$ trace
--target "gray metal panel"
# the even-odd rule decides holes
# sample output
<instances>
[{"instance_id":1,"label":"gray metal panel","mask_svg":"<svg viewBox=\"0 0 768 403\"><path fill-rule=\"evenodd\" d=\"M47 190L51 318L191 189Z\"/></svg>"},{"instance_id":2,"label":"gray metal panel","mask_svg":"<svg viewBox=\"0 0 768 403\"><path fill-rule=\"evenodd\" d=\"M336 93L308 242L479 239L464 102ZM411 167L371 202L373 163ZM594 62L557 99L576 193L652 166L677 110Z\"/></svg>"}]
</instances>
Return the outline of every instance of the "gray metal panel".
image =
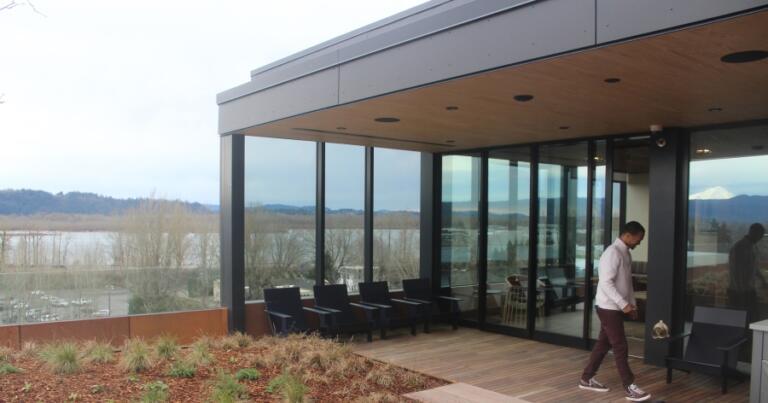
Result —
<instances>
[{"instance_id":1,"label":"gray metal panel","mask_svg":"<svg viewBox=\"0 0 768 403\"><path fill-rule=\"evenodd\" d=\"M621 0L597 0L597 39L598 43L608 42L670 28L733 13L768 4L768 0Z\"/></svg>"},{"instance_id":2,"label":"gray metal panel","mask_svg":"<svg viewBox=\"0 0 768 403\"><path fill-rule=\"evenodd\" d=\"M495 13L504 12L512 8L543 0L455 0L436 2L430 7L420 7L383 20L369 27L365 27L256 70L251 73L251 82L240 91L228 91L221 94L219 102L261 90L321 70L412 40Z\"/></svg>"},{"instance_id":3,"label":"gray metal panel","mask_svg":"<svg viewBox=\"0 0 768 403\"><path fill-rule=\"evenodd\" d=\"M594 44L594 0L551 0L537 3L507 13L501 14L392 48L342 65L340 76L340 102L344 103L386 93L514 63L589 46Z\"/></svg>"},{"instance_id":4,"label":"gray metal panel","mask_svg":"<svg viewBox=\"0 0 768 403\"><path fill-rule=\"evenodd\" d=\"M349 41L354 38L382 28L402 20L411 18L416 15L435 9L444 4L448 3L452 3L458 0L432 0L406 10L370 24L316 45L251 71L251 77L313 54L319 53L331 49L336 49L339 44Z\"/></svg>"},{"instance_id":5,"label":"gray metal panel","mask_svg":"<svg viewBox=\"0 0 768 403\"><path fill-rule=\"evenodd\" d=\"M338 68L333 68L321 72L249 95L232 102L223 103L219 107L219 133L223 134L246 128L254 125L296 115L330 106L336 105L338 100Z\"/></svg>"},{"instance_id":6,"label":"gray metal panel","mask_svg":"<svg viewBox=\"0 0 768 403\"><path fill-rule=\"evenodd\" d=\"M765 359L763 350L764 344L765 332L755 330L753 333L753 340L752 353L751 368L750 391L750 402L755 403L760 402L761 383L764 378L762 374L762 368L763 359Z\"/></svg>"}]
</instances>

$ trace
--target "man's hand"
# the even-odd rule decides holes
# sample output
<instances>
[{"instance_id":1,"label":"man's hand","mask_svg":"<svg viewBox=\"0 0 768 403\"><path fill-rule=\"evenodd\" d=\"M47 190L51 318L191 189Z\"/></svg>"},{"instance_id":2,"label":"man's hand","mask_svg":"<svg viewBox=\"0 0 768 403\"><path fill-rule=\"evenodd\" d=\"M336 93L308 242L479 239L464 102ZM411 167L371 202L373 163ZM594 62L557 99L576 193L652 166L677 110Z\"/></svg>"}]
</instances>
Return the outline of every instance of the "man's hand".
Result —
<instances>
[{"instance_id":1,"label":"man's hand","mask_svg":"<svg viewBox=\"0 0 768 403\"><path fill-rule=\"evenodd\" d=\"M623 313L630 315L634 312L634 315L637 315L636 306L632 304L627 304L622 310Z\"/></svg>"}]
</instances>

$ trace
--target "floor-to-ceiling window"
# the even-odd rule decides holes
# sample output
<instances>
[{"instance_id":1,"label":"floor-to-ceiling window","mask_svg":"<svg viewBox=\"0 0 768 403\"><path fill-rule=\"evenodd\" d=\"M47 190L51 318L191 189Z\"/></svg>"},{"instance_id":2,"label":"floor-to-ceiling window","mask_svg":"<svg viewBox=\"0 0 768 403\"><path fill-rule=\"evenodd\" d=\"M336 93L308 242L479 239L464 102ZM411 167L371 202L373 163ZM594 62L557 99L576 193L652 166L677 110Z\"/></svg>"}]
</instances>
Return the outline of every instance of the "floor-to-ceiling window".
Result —
<instances>
[{"instance_id":1,"label":"floor-to-ceiling window","mask_svg":"<svg viewBox=\"0 0 768 403\"><path fill-rule=\"evenodd\" d=\"M387 281L391 289L402 289L402 279L418 278L419 274L420 186L420 154L416 152L379 148L375 148L374 153L374 221L373 265L373 281Z\"/></svg>"},{"instance_id":2,"label":"floor-to-ceiling window","mask_svg":"<svg viewBox=\"0 0 768 403\"><path fill-rule=\"evenodd\" d=\"M364 197L365 147L340 144L326 144L325 149L325 257L325 284L346 284L350 293L357 293L358 283L364 280L363 260L364 248Z\"/></svg>"},{"instance_id":3,"label":"floor-to-ceiling window","mask_svg":"<svg viewBox=\"0 0 768 403\"><path fill-rule=\"evenodd\" d=\"M686 285L686 320L690 321L695 306L717 306L748 311L751 322L768 318L768 242L762 230L768 226L768 131L768 124L749 127L698 131L691 134L690 151L687 258ZM743 362L750 359L746 350L740 358Z\"/></svg>"},{"instance_id":4,"label":"floor-to-ceiling window","mask_svg":"<svg viewBox=\"0 0 768 403\"><path fill-rule=\"evenodd\" d=\"M245 173L244 186L245 208L245 270L246 300L257 300L263 297L263 288L279 286L299 286L303 295L311 295L315 279L315 208L316 200L315 185L316 143L312 142L254 137L245 137ZM292 155L289 160L284 155Z\"/></svg>"},{"instance_id":5,"label":"floor-to-ceiling window","mask_svg":"<svg viewBox=\"0 0 768 403\"><path fill-rule=\"evenodd\" d=\"M520 147L490 151L488 162L488 226L487 249L487 304L486 322L521 328L526 328L528 312L528 282L531 168L529 147ZM544 293L536 293L536 315L542 314L544 307Z\"/></svg>"},{"instance_id":6,"label":"floor-to-ceiling window","mask_svg":"<svg viewBox=\"0 0 768 403\"><path fill-rule=\"evenodd\" d=\"M544 312L536 321L536 330L570 336L583 337L584 284L586 269L586 233L588 213L587 209L588 169L588 146L586 142L567 145L545 145L540 148L538 175L538 225L537 266L539 287L544 293Z\"/></svg>"},{"instance_id":7,"label":"floor-to-ceiling window","mask_svg":"<svg viewBox=\"0 0 768 403\"><path fill-rule=\"evenodd\" d=\"M442 157L441 243L440 241L441 272L442 284L450 287L455 296L462 298L461 307L463 316L468 319L478 320L478 251L480 183L481 158L476 155L446 155Z\"/></svg>"}]
</instances>

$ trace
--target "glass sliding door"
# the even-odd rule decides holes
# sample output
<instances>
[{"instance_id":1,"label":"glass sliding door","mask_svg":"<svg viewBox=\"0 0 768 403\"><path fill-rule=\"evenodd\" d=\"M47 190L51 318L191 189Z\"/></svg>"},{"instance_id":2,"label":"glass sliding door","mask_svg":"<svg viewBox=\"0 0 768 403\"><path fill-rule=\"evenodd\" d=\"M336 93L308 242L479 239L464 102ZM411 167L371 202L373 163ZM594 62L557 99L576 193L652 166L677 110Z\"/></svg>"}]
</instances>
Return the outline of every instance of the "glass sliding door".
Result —
<instances>
[{"instance_id":1,"label":"glass sliding door","mask_svg":"<svg viewBox=\"0 0 768 403\"><path fill-rule=\"evenodd\" d=\"M551 333L582 338L584 326L584 285L586 270L586 238L588 213L587 209L588 169L588 148L586 142L568 145L545 145L540 148L538 172L538 207L539 211L537 229L538 242L537 249L537 277L538 288L544 295L543 314L536 319L536 330Z\"/></svg>"},{"instance_id":2,"label":"glass sliding door","mask_svg":"<svg viewBox=\"0 0 768 403\"><path fill-rule=\"evenodd\" d=\"M489 152L488 169L488 193L487 288L486 323L495 324L525 329L528 315L528 295L530 200L531 170L529 146L497 150ZM537 311L531 314L542 315L544 306L544 296L542 292L535 297Z\"/></svg>"},{"instance_id":3,"label":"glass sliding door","mask_svg":"<svg viewBox=\"0 0 768 403\"><path fill-rule=\"evenodd\" d=\"M325 271L325 284L346 284L349 293L354 294L358 293L358 284L364 280L363 266L364 230L363 212L364 208L365 147L340 144L327 144L325 158L326 182L325 199Z\"/></svg>"},{"instance_id":4,"label":"glass sliding door","mask_svg":"<svg viewBox=\"0 0 768 403\"><path fill-rule=\"evenodd\" d=\"M689 328L695 306L720 307L747 311L751 322L768 319L768 240L763 229L768 228L768 151L768 125L747 127L698 131L691 134L689 182L687 258L685 300L685 319ZM740 361L750 361L751 343L741 350Z\"/></svg>"},{"instance_id":5,"label":"glass sliding door","mask_svg":"<svg viewBox=\"0 0 768 403\"><path fill-rule=\"evenodd\" d=\"M478 306L479 298L478 274L480 181L481 161L480 155L444 155L442 159L441 238L441 280L443 287L450 287L453 295L462 299L461 306L463 318L471 320L478 320L479 316Z\"/></svg>"}]
</instances>

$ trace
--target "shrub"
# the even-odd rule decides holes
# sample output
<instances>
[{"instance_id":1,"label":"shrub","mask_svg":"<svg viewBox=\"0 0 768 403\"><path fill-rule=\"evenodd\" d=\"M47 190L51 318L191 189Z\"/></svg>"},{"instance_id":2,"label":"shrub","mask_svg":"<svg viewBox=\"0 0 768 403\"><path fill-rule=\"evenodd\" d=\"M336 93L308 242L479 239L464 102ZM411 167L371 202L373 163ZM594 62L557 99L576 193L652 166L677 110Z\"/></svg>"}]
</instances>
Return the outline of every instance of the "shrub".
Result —
<instances>
[{"instance_id":1,"label":"shrub","mask_svg":"<svg viewBox=\"0 0 768 403\"><path fill-rule=\"evenodd\" d=\"M196 374L196 370L194 366L190 363L184 360L173 363L170 369L167 374L169 376L179 378L193 378Z\"/></svg>"},{"instance_id":2,"label":"shrub","mask_svg":"<svg viewBox=\"0 0 768 403\"><path fill-rule=\"evenodd\" d=\"M39 345L33 341L28 341L23 343L22 347L18 355L23 358L32 358L38 356Z\"/></svg>"},{"instance_id":3,"label":"shrub","mask_svg":"<svg viewBox=\"0 0 768 403\"><path fill-rule=\"evenodd\" d=\"M199 366L206 366L212 364L212 358L210 352L210 341L206 338L202 338L192 344L190 353L188 354L187 359L192 364Z\"/></svg>"},{"instance_id":4,"label":"shrub","mask_svg":"<svg viewBox=\"0 0 768 403\"><path fill-rule=\"evenodd\" d=\"M80 361L78 348L74 343L66 342L47 345L41 352L41 357L43 360L52 371L59 374L71 374L79 371L80 367Z\"/></svg>"},{"instance_id":5,"label":"shrub","mask_svg":"<svg viewBox=\"0 0 768 403\"><path fill-rule=\"evenodd\" d=\"M238 371L235 376L237 380L241 381L246 380L256 380L261 377L261 373L257 369L251 368L246 368Z\"/></svg>"},{"instance_id":6,"label":"shrub","mask_svg":"<svg viewBox=\"0 0 768 403\"><path fill-rule=\"evenodd\" d=\"M9 348L4 346L0 346L0 363L6 362L10 362L13 355L13 351Z\"/></svg>"},{"instance_id":7,"label":"shrub","mask_svg":"<svg viewBox=\"0 0 768 403\"><path fill-rule=\"evenodd\" d=\"M146 370L152 367L153 363L151 357L151 351L147 343L140 339L132 339L125 342L122 355L119 365L123 370L136 373Z\"/></svg>"},{"instance_id":8,"label":"shrub","mask_svg":"<svg viewBox=\"0 0 768 403\"><path fill-rule=\"evenodd\" d=\"M174 358L177 353L179 348L175 337L168 335L164 335L159 337L156 341L155 346L155 352L158 357L162 359L170 360Z\"/></svg>"},{"instance_id":9,"label":"shrub","mask_svg":"<svg viewBox=\"0 0 768 403\"><path fill-rule=\"evenodd\" d=\"M5 375L10 374L19 373L22 371L8 362L3 362L1 363L0 364L0 375Z\"/></svg>"},{"instance_id":10,"label":"shrub","mask_svg":"<svg viewBox=\"0 0 768 403\"><path fill-rule=\"evenodd\" d=\"M253 338L249 335L241 332L237 332L233 334L222 338L219 343L219 347L227 350L231 350L241 348L247 348L253 344Z\"/></svg>"},{"instance_id":11,"label":"shrub","mask_svg":"<svg viewBox=\"0 0 768 403\"><path fill-rule=\"evenodd\" d=\"M86 343L83 348L85 360L90 363L110 363L114 361L114 352L112 347L109 343L92 341Z\"/></svg>"},{"instance_id":12,"label":"shrub","mask_svg":"<svg viewBox=\"0 0 768 403\"><path fill-rule=\"evenodd\" d=\"M280 392L286 400L291 403L298 403L303 402L305 396L308 391L308 389L301 381L298 377L286 372L271 380L267 387L266 391L270 393Z\"/></svg>"},{"instance_id":13,"label":"shrub","mask_svg":"<svg viewBox=\"0 0 768 403\"><path fill-rule=\"evenodd\" d=\"M140 401L143 403L151 403L164 402L168 400L168 391L169 387L164 382L160 381L156 381L148 383L144 386L144 392L141 397Z\"/></svg>"},{"instance_id":14,"label":"shrub","mask_svg":"<svg viewBox=\"0 0 768 403\"><path fill-rule=\"evenodd\" d=\"M244 385L240 384L232 375L223 372L219 372L213 386L210 400L217 403L234 403L243 398L247 398L248 392Z\"/></svg>"}]
</instances>

